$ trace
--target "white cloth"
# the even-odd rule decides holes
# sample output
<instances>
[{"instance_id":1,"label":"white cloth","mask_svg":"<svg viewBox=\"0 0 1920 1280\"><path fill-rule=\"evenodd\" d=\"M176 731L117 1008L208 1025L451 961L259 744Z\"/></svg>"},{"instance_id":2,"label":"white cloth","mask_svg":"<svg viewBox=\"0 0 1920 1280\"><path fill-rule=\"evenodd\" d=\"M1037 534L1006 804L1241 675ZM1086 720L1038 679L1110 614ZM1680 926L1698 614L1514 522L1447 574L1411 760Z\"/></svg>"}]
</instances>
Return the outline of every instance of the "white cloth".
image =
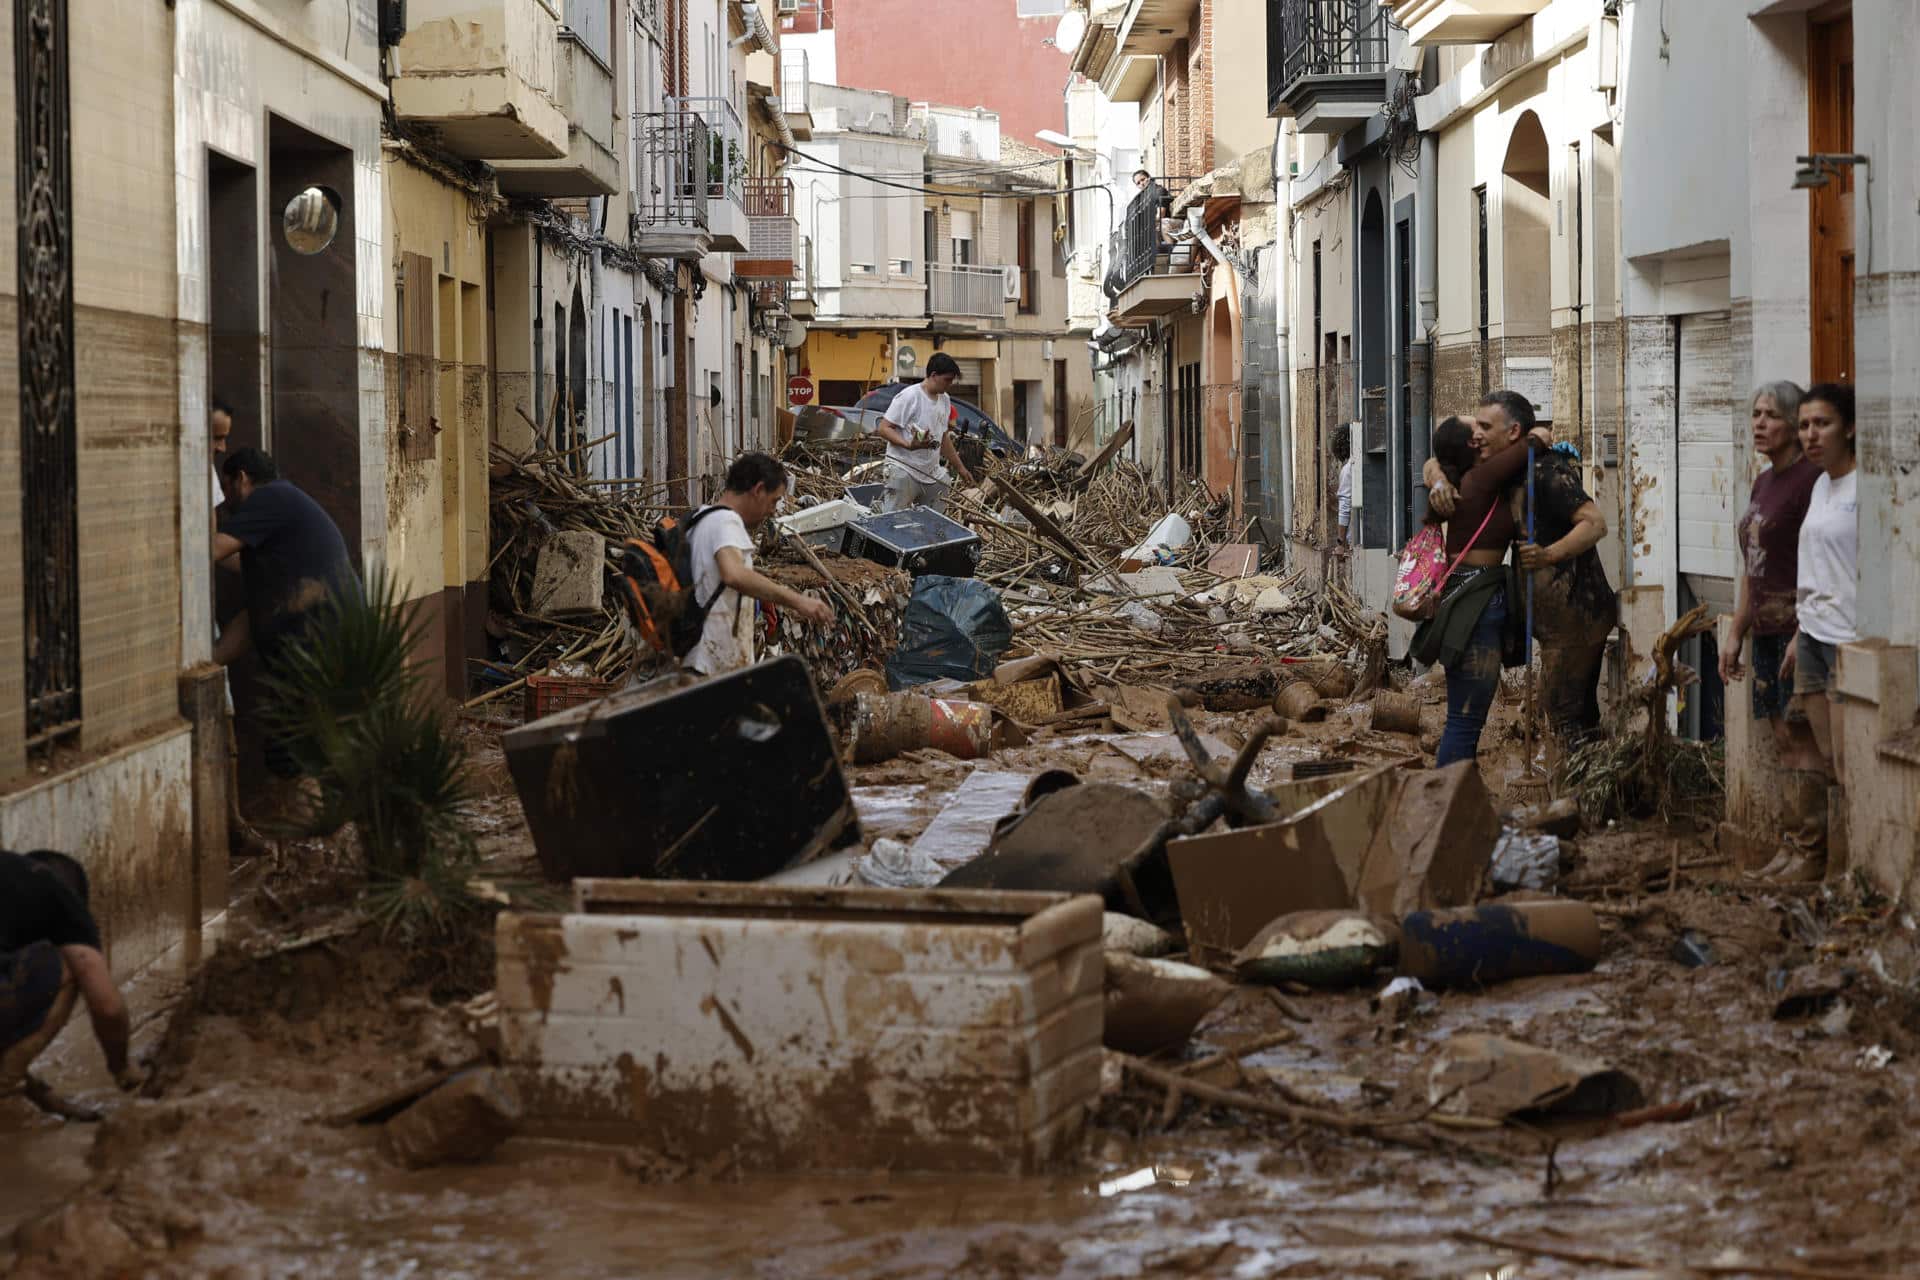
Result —
<instances>
[{"instance_id":1,"label":"white cloth","mask_svg":"<svg viewBox=\"0 0 1920 1280\"><path fill-rule=\"evenodd\" d=\"M743 668L752 664L754 607L737 590L722 587L717 553L726 546L737 549L748 567L752 567L754 544L740 516L728 507L715 507L692 527L690 549L696 601L714 600L706 618L701 638L683 659L683 666L704 675L717 675Z\"/></svg>"},{"instance_id":2,"label":"white cloth","mask_svg":"<svg viewBox=\"0 0 1920 1280\"><path fill-rule=\"evenodd\" d=\"M940 448L953 423L950 397L945 393L931 397L917 383L900 390L889 405L883 419L910 439L923 438L931 442L923 447L910 450L888 441L886 455L890 474L904 473L922 484L950 484L950 478Z\"/></svg>"},{"instance_id":3,"label":"white cloth","mask_svg":"<svg viewBox=\"0 0 1920 1280\"><path fill-rule=\"evenodd\" d=\"M882 506L884 512L891 513L919 506L944 514L944 504L950 489L950 485L923 482L906 470L891 470L887 478Z\"/></svg>"},{"instance_id":4,"label":"white cloth","mask_svg":"<svg viewBox=\"0 0 1920 1280\"><path fill-rule=\"evenodd\" d=\"M1343 463L1339 475L1337 492L1338 512L1338 527L1344 533L1350 528L1352 514L1353 480L1354 461L1350 458Z\"/></svg>"},{"instance_id":5,"label":"white cloth","mask_svg":"<svg viewBox=\"0 0 1920 1280\"><path fill-rule=\"evenodd\" d=\"M1799 629L1814 639L1833 646L1857 640L1856 621L1858 534L1857 468L1837 481L1823 473L1814 483L1808 508L1798 534L1797 605Z\"/></svg>"}]
</instances>

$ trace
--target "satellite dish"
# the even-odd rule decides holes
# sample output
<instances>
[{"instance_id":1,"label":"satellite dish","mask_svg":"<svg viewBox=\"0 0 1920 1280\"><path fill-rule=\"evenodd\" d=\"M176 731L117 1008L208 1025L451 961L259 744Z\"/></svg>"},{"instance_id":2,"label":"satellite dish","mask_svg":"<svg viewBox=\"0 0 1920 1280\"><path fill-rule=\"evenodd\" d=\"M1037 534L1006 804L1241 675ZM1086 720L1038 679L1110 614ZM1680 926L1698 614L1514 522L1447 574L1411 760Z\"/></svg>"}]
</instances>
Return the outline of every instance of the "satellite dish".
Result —
<instances>
[{"instance_id":1,"label":"satellite dish","mask_svg":"<svg viewBox=\"0 0 1920 1280\"><path fill-rule=\"evenodd\" d=\"M1054 42L1059 51L1069 55L1073 54L1084 37L1087 25L1086 12L1078 9L1069 9L1063 15L1057 27Z\"/></svg>"},{"instance_id":2,"label":"satellite dish","mask_svg":"<svg viewBox=\"0 0 1920 1280\"><path fill-rule=\"evenodd\" d=\"M805 323L792 317L787 317L782 325L781 340L784 349L793 350L803 346L807 339L808 327Z\"/></svg>"}]
</instances>

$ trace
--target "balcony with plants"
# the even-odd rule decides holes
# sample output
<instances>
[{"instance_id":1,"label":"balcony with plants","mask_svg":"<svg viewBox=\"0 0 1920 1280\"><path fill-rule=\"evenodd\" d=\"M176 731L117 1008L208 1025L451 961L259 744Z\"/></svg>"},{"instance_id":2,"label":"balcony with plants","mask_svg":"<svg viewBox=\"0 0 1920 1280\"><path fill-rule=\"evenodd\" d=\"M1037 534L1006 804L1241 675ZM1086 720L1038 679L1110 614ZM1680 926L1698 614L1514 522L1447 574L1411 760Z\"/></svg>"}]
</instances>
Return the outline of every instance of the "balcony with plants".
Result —
<instances>
[{"instance_id":1,"label":"balcony with plants","mask_svg":"<svg viewBox=\"0 0 1920 1280\"><path fill-rule=\"evenodd\" d=\"M1181 219L1172 218L1170 211L1184 180L1164 177L1153 179L1128 205L1108 245L1106 276L1101 284L1109 302L1108 319L1118 326L1138 326L1188 308L1202 290L1202 247Z\"/></svg>"}]
</instances>

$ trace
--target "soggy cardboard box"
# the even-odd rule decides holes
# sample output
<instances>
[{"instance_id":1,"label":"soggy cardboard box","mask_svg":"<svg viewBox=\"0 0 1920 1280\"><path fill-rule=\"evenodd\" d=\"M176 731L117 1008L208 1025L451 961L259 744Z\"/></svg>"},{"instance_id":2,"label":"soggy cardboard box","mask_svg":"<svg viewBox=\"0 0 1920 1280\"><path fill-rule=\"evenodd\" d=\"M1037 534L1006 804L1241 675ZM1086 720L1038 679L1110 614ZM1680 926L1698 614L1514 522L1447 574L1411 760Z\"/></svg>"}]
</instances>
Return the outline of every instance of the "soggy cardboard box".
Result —
<instances>
[{"instance_id":1,"label":"soggy cardboard box","mask_svg":"<svg viewBox=\"0 0 1920 1280\"><path fill-rule=\"evenodd\" d=\"M1194 953L1227 958L1273 920L1290 912L1351 907L1384 916L1398 916L1415 910L1472 903L1501 826L1474 763L1465 761L1443 770L1407 770L1391 764L1366 772L1300 780L1275 787L1269 794L1284 807L1298 806L1283 822L1169 841L1168 859Z\"/></svg>"}]
</instances>

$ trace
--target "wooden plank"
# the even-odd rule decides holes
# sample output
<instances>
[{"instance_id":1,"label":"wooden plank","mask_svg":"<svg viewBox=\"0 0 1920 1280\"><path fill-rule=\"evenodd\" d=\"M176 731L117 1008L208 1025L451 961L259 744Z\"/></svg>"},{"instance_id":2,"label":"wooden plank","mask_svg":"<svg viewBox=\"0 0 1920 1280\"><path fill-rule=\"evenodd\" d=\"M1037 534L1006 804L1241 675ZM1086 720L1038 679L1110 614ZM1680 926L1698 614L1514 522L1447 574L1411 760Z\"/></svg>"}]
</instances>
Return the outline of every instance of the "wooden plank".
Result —
<instances>
[{"instance_id":1,"label":"wooden plank","mask_svg":"<svg viewBox=\"0 0 1920 1280\"><path fill-rule=\"evenodd\" d=\"M1125 421L1090 462L1083 467L1074 480L1074 489L1085 488L1112 457L1132 439L1135 429L1135 422Z\"/></svg>"},{"instance_id":2,"label":"wooden plank","mask_svg":"<svg viewBox=\"0 0 1920 1280\"><path fill-rule=\"evenodd\" d=\"M1096 567L1097 562L1049 517L1033 504L1000 474L996 473L989 477L1005 496L1028 520L1032 526L1072 556L1088 567Z\"/></svg>"}]
</instances>

